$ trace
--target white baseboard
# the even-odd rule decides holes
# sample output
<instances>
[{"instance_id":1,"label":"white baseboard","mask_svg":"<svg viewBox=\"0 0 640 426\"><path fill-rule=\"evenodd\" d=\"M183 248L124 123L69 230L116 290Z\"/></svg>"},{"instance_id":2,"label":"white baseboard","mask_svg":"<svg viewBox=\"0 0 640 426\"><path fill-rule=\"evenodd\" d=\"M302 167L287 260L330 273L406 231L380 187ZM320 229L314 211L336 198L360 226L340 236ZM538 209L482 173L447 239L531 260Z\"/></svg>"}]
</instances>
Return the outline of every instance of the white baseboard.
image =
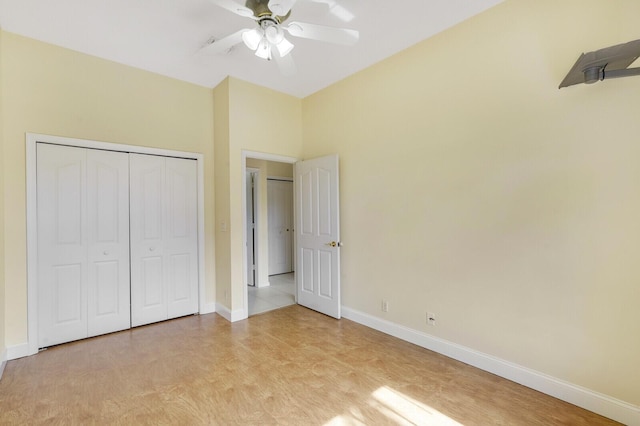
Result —
<instances>
[{"instance_id":1,"label":"white baseboard","mask_svg":"<svg viewBox=\"0 0 640 426\"><path fill-rule=\"evenodd\" d=\"M0 355L0 381L2 378L3 374L7 361L7 351L5 348Z\"/></svg>"},{"instance_id":2,"label":"white baseboard","mask_svg":"<svg viewBox=\"0 0 640 426\"><path fill-rule=\"evenodd\" d=\"M224 318L231 322L234 322L246 319L248 318L247 312L243 309L239 309L234 311L230 311L226 306L220 304L216 304L216 312Z\"/></svg>"},{"instance_id":3,"label":"white baseboard","mask_svg":"<svg viewBox=\"0 0 640 426\"><path fill-rule=\"evenodd\" d=\"M256 288L260 288L269 287L270 285L270 281L261 281L256 283Z\"/></svg>"},{"instance_id":4,"label":"white baseboard","mask_svg":"<svg viewBox=\"0 0 640 426\"><path fill-rule=\"evenodd\" d=\"M640 426L640 407L553 377L487 354L482 353L467 347L382 319L342 306L342 317L366 326L481 369L593 412L630 426Z\"/></svg>"},{"instance_id":5,"label":"white baseboard","mask_svg":"<svg viewBox=\"0 0 640 426\"><path fill-rule=\"evenodd\" d=\"M216 303L206 303L202 305L202 306L199 313L200 315L204 315L217 312L216 311Z\"/></svg>"},{"instance_id":6,"label":"white baseboard","mask_svg":"<svg viewBox=\"0 0 640 426\"><path fill-rule=\"evenodd\" d=\"M18 345L7 347L6 354L7 360L12 360L32 355L31 351L29 349L29 344L27 343Z\"/></svg>"}]
</instances>

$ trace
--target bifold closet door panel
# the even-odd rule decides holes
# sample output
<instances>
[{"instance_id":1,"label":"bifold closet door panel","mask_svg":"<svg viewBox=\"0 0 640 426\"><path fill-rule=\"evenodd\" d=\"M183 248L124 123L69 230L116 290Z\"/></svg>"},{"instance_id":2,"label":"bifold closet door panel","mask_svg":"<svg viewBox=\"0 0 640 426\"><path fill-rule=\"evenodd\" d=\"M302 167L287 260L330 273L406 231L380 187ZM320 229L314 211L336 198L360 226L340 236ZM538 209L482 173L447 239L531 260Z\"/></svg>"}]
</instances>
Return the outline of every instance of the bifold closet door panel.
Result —
<instances>
[{"instance_id":1,"label":"bifold closet door panel","mask_svg":"<svg viewBox=\"0 0 640 426\"><path fill-rule=\"evenodd\" d=\"M37 223L38 245L38 347L44 347L128 328L130 324L129 293L128 212L128 154L38 143L37 148Z\"/></svg>"},{"instance_id":2,"label":"bifold closet door panel","mask_svg":"<svg viewBox=\"0 0 640 426\"><path fill-rule=\"evenodd\" d=\"M130 236L131 258L131 318L132 326L137 326L167 319L166 300L166 266L164 260L164 224L166 220L164 205L165 158L157 156L130 154Z\"/></svg>"},{"instance_id":3,"label":"bifold closet door panel","mask_svg":"<svg viewBox=\"0 0 640 426\"><path fill-rule=\"evenodd\" d=\"M197 165L195 160L171 158L166 158L167 206L167 229L164 252L166 256L168 268L168 318L174 318L198 312L198 255L197 202Z\"/></svg>"},{"instance_id":4,"label":"bifold closet door panel","mask_svg":"<svg viewBox=\"0 0 640 426\"><path fill-rule=\"evenodd\" d=\"M198 311L197 238L197 193L196 162L192 160L137 154L130 154L130 170L131 176L130 195L131 227L130 231L131 245L131 271L132 325L136 326L194 313Z\"/></svg>"},{"instance_id":5,"label":"bifold closet door panel","mask_svg":"<svg viewBox=\"0 0 640 426\"><path fill-rule=\"evenodd\" d=\"M131 328L130 311L129 238L129 168L128 153L94 150L88 149L87 157L88 241L88 337Z\"/></svg>"},{"instance_id":6,"label":"bifold closet door panel","mask_svg":"<svg viewBox=\"0 0 640 426\"><path fill-rule=\"evenodd\" d=\"M37 144L37 224L38 246L38 347L45 347L87 337L87 253L88 243L87 232L86 167L86 149Z\"/></svg>"}]
</instances>

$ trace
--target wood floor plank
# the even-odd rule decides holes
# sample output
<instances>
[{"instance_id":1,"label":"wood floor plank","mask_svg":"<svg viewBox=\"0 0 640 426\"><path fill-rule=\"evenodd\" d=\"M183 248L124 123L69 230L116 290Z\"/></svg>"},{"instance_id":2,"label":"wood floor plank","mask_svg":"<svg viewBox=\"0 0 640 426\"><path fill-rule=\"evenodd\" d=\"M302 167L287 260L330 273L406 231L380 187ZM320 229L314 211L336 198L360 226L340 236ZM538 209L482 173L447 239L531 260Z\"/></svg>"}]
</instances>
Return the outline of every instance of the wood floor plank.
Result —
<instances>
[{"instance_id":1,"label":"wood floor plank","mask_svg":"<svg viewBox=\"0 0 640 426\"><path fill-rule=\"evenodd\" d=\"M291 306L232 324L217 315L192 316L54 347L33 356L8 362L0 386L0 425L40 424L267 425L383 425L387 424L464 425L609 425L617 423L559 400L344 319L339 321L298 306Z\"/></svg>"}]
</instances>

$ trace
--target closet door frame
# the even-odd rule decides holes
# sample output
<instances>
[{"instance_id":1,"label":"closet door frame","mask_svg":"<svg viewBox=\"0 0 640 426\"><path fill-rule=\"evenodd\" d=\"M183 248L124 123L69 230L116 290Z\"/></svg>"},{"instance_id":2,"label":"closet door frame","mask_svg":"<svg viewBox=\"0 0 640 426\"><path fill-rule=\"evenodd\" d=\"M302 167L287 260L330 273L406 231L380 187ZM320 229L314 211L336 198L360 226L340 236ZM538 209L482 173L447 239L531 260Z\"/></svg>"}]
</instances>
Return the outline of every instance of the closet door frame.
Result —
<instances>
[{"instance_id":1,"label":"closet door frame","mask_svg":"<svg viewBox=\"0 0 640 426\"><path fill-rule=\"evenodd\" d=\"M28 338L27 347L23 349L24 353L16 354L22 357L38 353L38 284L37 280L38 262L37 210L36 153L37 143L43 143L120 152L146 154L197 160L197 192L198 260L198 313L203 314L215 312L214 303L209 304L205 303L204 226L204 154L190 152L169 150L87 140L31 133L26 133L26 180L27 260L27 304Z\"/></svg>"}]
</instances>

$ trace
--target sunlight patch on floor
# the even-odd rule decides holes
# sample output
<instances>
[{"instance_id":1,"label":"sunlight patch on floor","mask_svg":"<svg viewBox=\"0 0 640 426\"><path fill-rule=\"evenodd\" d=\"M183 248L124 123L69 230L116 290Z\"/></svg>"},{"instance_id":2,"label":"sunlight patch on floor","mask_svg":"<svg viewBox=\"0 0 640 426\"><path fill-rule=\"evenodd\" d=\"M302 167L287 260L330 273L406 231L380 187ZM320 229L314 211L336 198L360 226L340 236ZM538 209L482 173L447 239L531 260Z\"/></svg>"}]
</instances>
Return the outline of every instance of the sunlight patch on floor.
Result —
<instances>
[{"instance_id":1,"label":"sunlight patch on floor","mask_svg":"<svg viewBox=\"0 0 640 426\"><path fill-rule=\"evenodd\" d=\"M336 417L335 417L325 424L324 426L365 426L366 424L356 419L355 419L348 415L341 415Z\"/></svg>"},{"instance_id":2,"label":"sunlight patch on floor","mask_svg":"<svg viewBox=\"0 0 640 426\"><path fill-rule=\"evenodd\" d=\"M429 406L407 396L390 388L383 386L374 392L369 403L392 420L396 420L398 424L406 424L436 426L462 426L461 424Z\"/></svg>"},{"instance_id":3,"label":"sunlight patch on floor","mask_svg":"<svg viewBox=\"0 0 640 426\"><path fill-rule=\"evenodd\" d=\"M371 398L368 402L369 407L374 408L394 423L400 425L443 426L464 426L435 409L423 403L386 386L383 386L372 393ZM358 409L351 409L351 413L337 416L330 420L325 426L341 426L364 425Z\"/></svg>"}]
</instances>

